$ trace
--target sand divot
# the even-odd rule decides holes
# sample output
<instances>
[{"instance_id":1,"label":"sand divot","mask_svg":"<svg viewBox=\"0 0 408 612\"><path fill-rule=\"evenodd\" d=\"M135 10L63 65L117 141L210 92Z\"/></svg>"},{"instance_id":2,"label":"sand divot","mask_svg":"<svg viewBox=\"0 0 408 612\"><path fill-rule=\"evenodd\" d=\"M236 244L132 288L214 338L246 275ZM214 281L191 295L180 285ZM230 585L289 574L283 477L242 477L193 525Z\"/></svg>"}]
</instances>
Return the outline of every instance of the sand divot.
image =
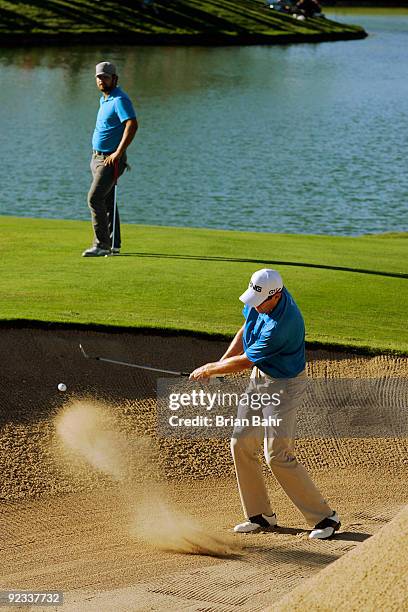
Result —
<instances>
[{"instance_id":1,"label":"sand divot","mask_svg":"<svg viewBox=\"0 0 408 612\"><path fill-rule=\"evenodd\" d=\"M211 535L197 522L174 506L165 483L159 481L153 442L148 437L131 438L121 431L119 422L112 407L90 400L73 399L66 404L61 413L57 415L55 424L58 437L67 457L71 457L73 461L77 461L79 457L93 468L106 474L123 485L129 502L132 518L130 529L132 535L152 547L167 551L189 554L197 554L224 557L237 554L240 549L231 537Z\"/></svg>"},{"instance_id":2,"label":"sand divot","mask_svg":"<svg viewBox=\"0 0 408 612\"><path fill-rule=\"evenodd\" d=\"M153 547L170 552L206 555L222 557L236 555L240 549L231 538L215 536L207 532L199 523L176 508L169 500L168 495L164 487L158 487L149 497L141 498L135 509L132 525L132 532L134 536Z\"/></svg>"}]
</instances>

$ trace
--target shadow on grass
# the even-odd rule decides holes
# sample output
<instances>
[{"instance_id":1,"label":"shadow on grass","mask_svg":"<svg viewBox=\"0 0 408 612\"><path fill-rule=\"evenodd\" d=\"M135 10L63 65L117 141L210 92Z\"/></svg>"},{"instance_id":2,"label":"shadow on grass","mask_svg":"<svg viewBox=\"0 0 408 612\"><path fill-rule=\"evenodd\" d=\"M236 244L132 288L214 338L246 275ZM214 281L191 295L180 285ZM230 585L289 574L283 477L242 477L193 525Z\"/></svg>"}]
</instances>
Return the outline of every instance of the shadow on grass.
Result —
<instances>
[{"instance_id":1,"label":"shadow on grass","mask_svg":"<svg viewBox=\"0 0 408 612\"><path fill-rule=\"evenodd\" d=\"M320 269L349 272L395 278L404 279L408 279L408 274L402 273L397 273L372 270L330 265L283 261L279 260L273 260L246 258L235 258L203 256L171 254L155 253L131 252L129 253L123 253L115 255L115 257L131 257L169 259L208 261L239 263L250 263L274 265L279 265Z\"/></svg>"},{"instance_id":2,"label":"shadow on grass","mask_svg":"<svg viewBox=\"0 0 408 612\"><path fill-rule=\"evenodd\" d=\"M29 0L29 2L22 0L15 0L15 4L22 6L27 5L27 11L33 7L37 7L44 12L43 16L40 12L37 19L33 20L34 25L54 29L63 26L67 27L71 26L86 25L105 26L110 29L121 29L113 26L124 21L123 17L124 12L120 5L112 3L95 0L92 2L86 2L79 0L71 0L70 5L66 4L62 4L53 0ZM135 18L142 13L135 7L132 12ZM52 26L48 25L50 21L54 22Z\"/></svg>"},{"instance_id":3,"label":"shadow on grass","mask_svg":"<svg viewBox=\"0 0 408 612\"><path fill-rule=\"evenodd\" d=\"M0 23L3 30L10 27L19 27L25 29L30 29L36 26L38 22L28 17L18 14L14 11L1 7L0 10Z\"/></svg>"}]
</instances>

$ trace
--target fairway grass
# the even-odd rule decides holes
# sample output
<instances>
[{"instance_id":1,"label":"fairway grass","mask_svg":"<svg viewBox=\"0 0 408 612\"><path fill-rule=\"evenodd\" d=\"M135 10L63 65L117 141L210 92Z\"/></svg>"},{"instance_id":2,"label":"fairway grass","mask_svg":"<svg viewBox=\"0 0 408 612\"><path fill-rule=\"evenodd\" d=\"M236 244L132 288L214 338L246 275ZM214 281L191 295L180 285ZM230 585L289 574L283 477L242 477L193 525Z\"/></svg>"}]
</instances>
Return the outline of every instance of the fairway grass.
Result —
<instances>
[{"instance_id":1,"label":"fairway grass","mask_svg":"<svg viewBox=\"0 0 408 612\"><path fill-rule=\"evenodd\" d=\"M1 236L1 270L0 281L2 321L31 321L170 330L231 336L242 323L242 305L237 298L246 288L250 276L257 268L276 267L282 274L285 284L297 301L305 317L308 342L326 346L340 346L379 352L395 352L408 355L408 333L406 321L406 307L408 300L406 269L407 234L354 237L287 235L184 228L153 227L134 225L123 225L123 250L120 256L104 258L81 258L81 252L91 244L91 226L89 222L4 217L0 218Z\"/></svg>"}]
</instances>

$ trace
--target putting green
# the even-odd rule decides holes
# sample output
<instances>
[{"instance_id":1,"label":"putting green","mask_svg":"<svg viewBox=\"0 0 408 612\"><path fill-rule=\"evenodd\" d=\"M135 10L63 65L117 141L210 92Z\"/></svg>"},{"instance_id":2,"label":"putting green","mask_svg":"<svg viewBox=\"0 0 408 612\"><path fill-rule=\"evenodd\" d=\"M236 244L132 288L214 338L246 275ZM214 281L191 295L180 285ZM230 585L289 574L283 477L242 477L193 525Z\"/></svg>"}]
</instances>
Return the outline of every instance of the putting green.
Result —
<instances>
[{"instance_id":1,"label":"putting green","mask_svg":"<svg viewBox=\"0 0 408 612\"><path fill-rule=\"evenodd\" d=\"M90 222L0 217L2 270L0 281L2 299L1 320L22 320L191 331L230 336L242 322L241 305L237 298L245 288L252 271L264 267L276 267L299 304L305 317L308 342L368 349L372 351L393 351L408 354L408 333L406 323L407 288L406 267L407 234L355 237L344 237L267 234L184 228L153 227L132 225L123 226L124 249L119 257L83 259L80 252L91 242Z\"/></svg>"}]
</instances>

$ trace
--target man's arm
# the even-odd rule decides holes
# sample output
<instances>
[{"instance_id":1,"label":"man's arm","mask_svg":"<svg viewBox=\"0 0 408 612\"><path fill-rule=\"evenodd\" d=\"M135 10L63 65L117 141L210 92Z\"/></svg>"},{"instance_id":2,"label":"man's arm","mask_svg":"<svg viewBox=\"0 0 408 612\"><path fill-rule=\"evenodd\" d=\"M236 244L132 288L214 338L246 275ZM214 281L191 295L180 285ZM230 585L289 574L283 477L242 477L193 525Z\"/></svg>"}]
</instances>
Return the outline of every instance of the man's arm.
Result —
<instances>
[{"instance_id":1,"label":"man's arm","mask_svg":"<svg viewBox=\"0 0 408 612\"><path fill-rule=\"evenodd\" d=\"M125 129L120 143L116 151L106 158L104 162L104 166L110 165L114 165L115 161L122 157L128 147L134 138L138 128L138 123L135 117L134 119L128 119L125 123Z\"/></svg>"},{"instance_id":2,"label":"man's arm","mask_svg":"<svg viewBox=\"0 0 408 612\"><path fill-rule=\"evenodd\" d=\"M222 361L226 359L237 355L241 355L243 352L243 335L245 326L245 322L231 342L227 350L221 358L220 361Z\"/></svg>"},{"instance_id":3,"label":"man's arm","mask_svg":"<svg viewBox=\"0 0 408 612\"><path fill-rule=\"evenodd\" d=\"M243 351L243 335L245 326L245 322L231 342L227 350L218 362L208 363L193 371L190 375L190 379L196 380L212 376L237 372L250 368L254 365L249 361Z\"/></svg>"}]
</instances>

